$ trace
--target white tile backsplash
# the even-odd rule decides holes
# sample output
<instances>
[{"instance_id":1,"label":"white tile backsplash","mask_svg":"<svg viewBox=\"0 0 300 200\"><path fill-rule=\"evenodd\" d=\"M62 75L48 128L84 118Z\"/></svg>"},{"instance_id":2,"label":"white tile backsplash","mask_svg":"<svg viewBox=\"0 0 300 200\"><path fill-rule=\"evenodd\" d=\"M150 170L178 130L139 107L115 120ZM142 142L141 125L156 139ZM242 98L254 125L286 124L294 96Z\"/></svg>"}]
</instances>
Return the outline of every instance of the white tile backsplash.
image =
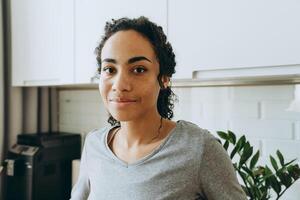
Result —
<instances>
[{"instance_id":1,"label":"white tile backsplash","mask_svg":"<svg viewBox=\"0 0 300 200\"><path fill-rule=\"evenodd\" d=\"M294 139L296 140L300 140L300 121L296 121L298 122L295 122L294 126L295 126L294 132L295 130Z\"/></svg>"},{"instance_id":2,"label":"white tile backsplash","mask_svg":"<svg viewBox=\"0 0 300 200\"><path fill-rule=\"evenodd\" d=\"M216 131L221 130L228 130L229 125L229 121L225 119L217 118L200 118L198 119L193 119L193 121L192 122L196 124L205 129L208 129L212 134L217 135L216 132Z\"/></svg>"},{"instance_id":3,"label":"white tile backsplash","mask_svg":"<svg viewBox=\"0 0 300 200\"><path fill-rule=\"evenodd\" d=\"M179 97L179 102L175 103L174 116L174 120L183 119L191 121L197 124L201 127L210 130L216 137L216 131L221 130L226 131L231 130L239 136L245 134L253 146L255 150L260 149L261 153L260 164L265 164L269 162L269 154L275 155L277 148L281 151L287 159L297 158L300 159L300 113L290 112L285 111L294 96L294 85L279 85L277 86L250 86L228 87L203 87L181 88L174 88L174 92ZM100 98L98 89L88 90L81 90L63 90L59 91L59 127L60 131L78 132L85 135L94 128L100 128L107 124L107 115ZM281 198L284 200L293 200L300 199L300 180Z\"/></svg>"},{"instance_id":4,"label":"white tile backsplash","mask_svg":"<svg viewBox=\"0 0 300 200\"><path fill-rule=\"evenodd\" d=\"M63 90L59 91L59 114L58 118L60 131L65 131L81 133L86 133L90 131L95 128L99 128L106 125L106 121L107 115L99 94L98 90L85 90L79 89L81 90Z\"/></svg>"},{"instance_id":5,"label":"white tile backsplash","mask_svg":"<svg viewBox=\"0 0 300 200\"><path fill-rule=\"evenodd\" d=\"M255 101L238 101L234 100L229 103L229 112L230 118L249 119L258 119L260 116L260 107L259 102Z\"/></svg>"},{"instance_id":6,"label":"white tile backsplash","mask_svg":"<svg viewBox=\"0 0 300 200\"><path fill-rule=\"evenodd\" d=\"M291 102L286 100L280 100L282 101L276 100L269 101L271 100L267 101L262 101L262 118L265 119L274 119L293 120L300 120L300 113L296 112L288 111L286 110Z\"/></svg>"},{"instance_id":7,"label":"white tile backsplash","mask_svg":"<svg viewBox=\"0 0 300 200\"><path fill-rule=\"evenodd\" d=\"M247 135L248 137L255 138L261 138L288 139L293 139L293 122L285 120L269 120L249 119L231 119L230 122L230 130L237 133L241 133Z\"/></svg>"},{"instance_id":8,"label":"white tile backsplash","mask_svg":"<svg viewBox=\"0 0 300 200\"><path fill-rule=\"evenodd\" d=\"M232 99L243 100L289 100L293 98L294 96L294 86L292 85L275 85L270 86L246 86L234 87L230 87L230 95Z\"/></svg>"},{"instance_id":9,"label":"white tile backsplash","mask_svg":"<svg viewBox=\"0 0 300 200\"><path fill-rule=\"evenodd\" d=\"M216 118L219 119L228 119L231 113L230 112L230 102L228 101L225 101L221 102L204 102L203 105L203 118L208 119Z\"/></svg>"},{"instance_id":10,"label":"white tile backsplash","mask_svg":"<svg viewBox=\"0 0 300 200\"><path fill-rule=\"evenodd\" d=\"M285 155L286 158L291 160L295 158L300 158L300 141L288 140L280 140L270 139L267 139L263 140L264 145L264 149L266 153L266 155L274 154L275 155L277 150L279 149L283 155Z\"/></svg>"}]
</instances>

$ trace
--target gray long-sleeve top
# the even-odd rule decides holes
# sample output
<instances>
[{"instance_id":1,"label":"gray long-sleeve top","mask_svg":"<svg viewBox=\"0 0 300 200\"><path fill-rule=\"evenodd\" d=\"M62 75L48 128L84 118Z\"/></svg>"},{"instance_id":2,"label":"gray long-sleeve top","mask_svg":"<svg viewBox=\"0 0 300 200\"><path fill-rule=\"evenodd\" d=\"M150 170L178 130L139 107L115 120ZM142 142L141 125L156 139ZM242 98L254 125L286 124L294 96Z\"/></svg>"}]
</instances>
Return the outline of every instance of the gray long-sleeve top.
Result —
<instances>
[{"instance_id":1,"label":"gray long-sleeve top","mask_svg":"<svg viewBox=\"0 0 300 200\"><path fill-rule=\"evenodd\" d=\"M190 122L180 120L176 122L176 126L162 143L148 155L131 164L128 164L118 158L109 148L107 142L108 133L113 127L108 127L101 129L97 129L89 133L85 141L81 159L80 170L78 180L72 189L71 200L99 200L103 199L108 200L172 200L176 199L181 200L193 200L197 199L220 200L245 200L247 199L237 180L235 172L228 154L212 135L207 131Z\"/></svg>"}]
</instances>

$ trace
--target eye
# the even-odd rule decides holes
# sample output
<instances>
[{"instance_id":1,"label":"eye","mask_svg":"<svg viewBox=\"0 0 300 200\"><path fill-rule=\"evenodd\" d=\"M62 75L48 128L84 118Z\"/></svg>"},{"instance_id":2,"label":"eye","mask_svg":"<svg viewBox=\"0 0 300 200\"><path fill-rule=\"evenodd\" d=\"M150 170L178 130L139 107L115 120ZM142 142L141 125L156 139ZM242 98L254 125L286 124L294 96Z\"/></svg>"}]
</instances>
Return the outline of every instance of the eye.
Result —
<instances>
[{"instance_id":1,"label":"eye","mask_svg":"<svg viewBox=\"0 0 300 200\"><path fill-rule=\"evenodd\" d=\"M137 67L133 69L134 73L140 74L146 72L147 70L147 69L141 66L140 66L138 67Z\"/></svg>"},{"instance_id":2,"label":"eye","mask_svg":"<svg viewBox=\"0 0 300 200\"><path fill-rule=\"evenodd\" d=\"M107 74L111 74L115 72L115 69L113 67L107 66L108 67L104 67L102 71L106 73Z\"/></svg>"}]
</instances>

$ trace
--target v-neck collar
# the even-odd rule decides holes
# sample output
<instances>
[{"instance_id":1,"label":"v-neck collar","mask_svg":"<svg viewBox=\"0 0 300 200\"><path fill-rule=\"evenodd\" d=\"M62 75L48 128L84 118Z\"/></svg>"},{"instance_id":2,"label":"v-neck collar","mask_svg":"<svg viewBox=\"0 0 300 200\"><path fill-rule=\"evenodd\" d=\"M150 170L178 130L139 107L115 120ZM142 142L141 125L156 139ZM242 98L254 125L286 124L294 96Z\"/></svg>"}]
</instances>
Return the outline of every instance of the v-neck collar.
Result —
<instances>
[{"instance_id":1,"label":"v-neck collar","mask_svg":"<svg viewBox=\"0 0 300 200\"><path fill-rule=\"evenodd\" d=\"M108 144L108 136L111 130L119 126L117 125L113 126L107 129L104 136L105 146L105 147L107 151L114 160L119 164L127 168L133 167L141 164L153 156L160 151L163 147L170 139L174 134L178 128L181 121L182 120L177 120L179 121L176 121L175 127L170 131L163 141L148 154L145 156L131 163L128 163L122 160L113 153Z\"/></svg>"}]
</instances>

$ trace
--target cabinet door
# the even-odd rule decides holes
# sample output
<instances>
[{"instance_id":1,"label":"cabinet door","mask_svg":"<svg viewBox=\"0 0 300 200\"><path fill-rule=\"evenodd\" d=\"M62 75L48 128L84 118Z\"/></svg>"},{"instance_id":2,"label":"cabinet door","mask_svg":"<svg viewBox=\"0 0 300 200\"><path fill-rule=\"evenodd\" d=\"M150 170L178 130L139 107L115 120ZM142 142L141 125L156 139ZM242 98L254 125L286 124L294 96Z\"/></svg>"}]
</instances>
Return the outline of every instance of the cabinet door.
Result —
<instances>
[{"instance_id":1,"label":"cabinet door","mask_svg":"<svg viewBox=\"0 0 300 200\"><path fill-rule=\"evenodd\" d=\"M154 0L150 1L130 0L123 1L117 0L103 1L105 0L76 0L75 10L76 14L76 20L75 30L76 34L75 39L76 43L75 52L75 59L76 83L91 83L97 69L96 54L95 56L94 50L99 43L104 32L104 28L106 21L113 19L111 18L117 19L121 17L138 17L142 15L147 17L162 26L165 32L167 31L167 0Z\"/></svg>"},{"instance_id":2,"label":"cabinet door","mask_svg":"<svg viewBox=\"0 0 300 200\"><path fill-rule=\"evenodd\" d=\"M32 86L55 85L66 84L73 83L74 79L73 53L74 49L73 42L73 21L74 5L73 0L53 0L49 1L33 0L11 0L11 32L12 54L12 84L15 86Z\"/></svg>"},{"instance_id":3,"label":"cabinet door","mask_svg":"<svg viewBox=\"0 0 300 200\"><path fill-rule=\"evenodd\" d=\"M299 55L300 49L300 1L294 0L288 0L284 1L280 0L248 0L244 1L236 0L219 1L213 0L208 1L202 0L170 0L169 3L168 27L169 39L175 50L177 59L177 78L192 78L192 71L236 68L242 69L253 68L265 68L269 66L280 66L300 64L300 59Z\"/></svg>"}]
</instances>

